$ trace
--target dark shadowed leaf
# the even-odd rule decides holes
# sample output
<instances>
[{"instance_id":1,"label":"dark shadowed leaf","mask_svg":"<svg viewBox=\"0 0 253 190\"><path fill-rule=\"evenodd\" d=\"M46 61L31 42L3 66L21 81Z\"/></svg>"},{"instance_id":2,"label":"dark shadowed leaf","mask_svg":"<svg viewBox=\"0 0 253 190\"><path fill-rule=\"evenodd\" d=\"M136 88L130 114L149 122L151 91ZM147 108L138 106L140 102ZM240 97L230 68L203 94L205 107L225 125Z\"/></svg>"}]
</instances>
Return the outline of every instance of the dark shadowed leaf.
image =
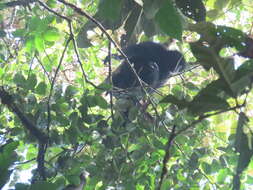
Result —
<instances>
[{"instance_id":1,"label":"dark shadowed leaf","mask_svg":"<svg viewBox=\"0 0 253 190\"><path fill-rule=\"evenodd\" d=\"M106 19L111 20L117 20L120 14L122 6L122 0L101 0L99 6L99 12L100 16Z\"/></svg>"},{"instance_id":2,"label":"dark shadowed leaf","mask_svg":"<svg viewBox=\"0 0 253 190\"><path fill-rule=\"evenodd\" d=\"M23 77L22 73L18 72L20 73L16 73L13 79L14 83L19 86L23 88L26 88L26 80L24 76Z\"/></svg>"},{"instance_id":3,"label":"dark shadowed leaf","mask_svg":"<svg viewBox=\"0 0 253 190\"><path fill-rule=\"evenodd\" d=\"M28 76L27 83L27 87L29 90L33 90L35 87L37 83L37 75L35 74L31 74Z\"/></svg>"},{"instance_id":4,"label":"dark shadowed leaf","mask_svg":"<svg viewBox=\"0 0 253 190\"><path fill-rule=\"evenodd\" d=\"M46 93L47 86L45 82L40 82L37 86L35 90L36 93L40 95L45 95Z\"/></svg>"},{"instance_id":5,"label":"dark shadowed leaf","mask_svg":"<svg viewBox=\"0 0 253 190\"><path fill-rule=\"evenodd\" d=\"M169 95L165 97L159 102L162 103L171 103L177 105L179 109L184 109L182 108L188 107L186 106L190 103L185 100L181 100L176 97L172 95Z\"/></svg>"},{"instance_id":6,"label":"dark shadowed leaf","mask_svg":"<svg viewBox=\"0 0 253 190\"><path fill-rule=\"evenodd\" d=\"M196 115L200 115L205 113L207 112L221 110L229 108L229 105L226 100L216 96L208 95L202 95L195 97L190 103L189 107L188 107L191 112Z\"/></svg>"},{"instance_id":7,"label":"dark shadowed leaf","mask_svg":"<svg viewBox=\"0 0 253 190\"><path fill-rule=\"evenodd\" d=\"M131 44L136 43L137 41L136 37L139 31L138 30L140 26L141 14L142 16L142 10L140 6L136 5L131 12L125 23L124 30L125 28L126 34L125 36L124 34L123 40Z\"/></svg>"},{"instance_id":8,"label":"dark shadowed leaf","mask_svg":"<svg viewBox=\"0 0 253 190\"><path fill-rule=\"evenodd\" d=\"M156 20L158 24L162 31L166 33L168 35L173 38L175 38L181 41L182 35L182 24L181 22L179 13L176 10L171 1L164 1L164 2L160 9L157 13L155 17Z\"/></svg>"},{"instance_id":9,"label":"dark shadowed leaf","mask_svg":"<svg viewBox=\"0 0 253 190\"><path fill-rule=\"evenodd\" d=\"M253 152L251 148L253 146L249 146L249 142L250 142L247 135L244 133L243 128L247 123L249 120L246 115L242 112L241 112L239 116L238 126L237 126L235 143L234 148L235 146L236 151L240 153L237 168L237 175L239 176L248 165L253 154Z\"/></svg>"},{"instance_id":10,"label":"dark shadowed leaf","mask_svg":"<svg viewBox=\"0 0 253 190\"><path fill-rule=\"evenodd\" d=\"M28 184L18 183L16 184L15 185L15 190L29 190L30 186Z\"/></svg>"},{"instance_id":11,"label":"dark shadowed leaf","mask_svg":"<svg viewBox=\"0 0 253 190\"><path fill-rule=\"evenodd\" d=\"M6 32L4 30L0 30L0 38L2 38L6 36Z\"/></svg>"},{"instance_id":12,"label":"dark shadowed leaf","mask_svg":"<svg viewBox=\"0 0 253 190\"><path fill-rule=\"evenodd\" d=\"M177 7L181 10L184 15L198 22L201 21L205 21L206 14L206 10L203 2L201 1L203 0L175 0Z\"/></svg>"},{"instance_id":13,"label":"dark shadowed leaf","mask_svg":"<svg viewBox=\"0 0 253 190\"><path fill-rule=\"evenodd\" d=\"M158 0L154 1L150 0L145 0L143 6L144 13L147 19L152 19L154 18L156 14L159 10L163 4L163 0Z\"/></svg>"},{"instance_id":14,"label":"dark shadowed leaf","mask_svg":"<svg viewBox=\"0 0 253 190\"><path fill-rule=\"evenodd\" d=\"M31 185L29 190L46 190L44 189L53 190L57 190L58 186L57 188L57 185L54 184L49 182L39 181L37 182L36 183Z\"/></svg>"}]
</instances>

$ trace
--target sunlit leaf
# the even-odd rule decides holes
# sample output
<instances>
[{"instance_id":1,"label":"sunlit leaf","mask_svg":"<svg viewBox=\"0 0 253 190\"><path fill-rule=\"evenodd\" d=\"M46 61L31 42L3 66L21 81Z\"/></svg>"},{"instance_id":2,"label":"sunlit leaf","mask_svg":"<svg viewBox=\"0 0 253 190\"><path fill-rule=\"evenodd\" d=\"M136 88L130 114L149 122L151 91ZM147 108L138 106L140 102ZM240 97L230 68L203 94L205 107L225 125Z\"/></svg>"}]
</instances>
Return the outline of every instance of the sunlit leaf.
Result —
<instances>
[{"instance_id":1,"label":"sunlit leaf","mask_svg":"<svg viewBox=\"0 0 253 190\"><path fill-rule=\"evenodd\" d=\"M36 49L40 52L42 52L45 48L44 41L41 35L39 34L35 36L34 44L35 44Z\"/></svg>"},{"instance_id":2,"label":"sunlit leaf","mask_svg":"<svg viewBox=\"0 0 253 190\"><path fill-rule=\"evenodd\" d=\"M48 30L44 33L43 32L43 36L44 40L51 42L57 41L60 37L59 33L55 28L51 28Z\"/></svg>"}]
</instances>

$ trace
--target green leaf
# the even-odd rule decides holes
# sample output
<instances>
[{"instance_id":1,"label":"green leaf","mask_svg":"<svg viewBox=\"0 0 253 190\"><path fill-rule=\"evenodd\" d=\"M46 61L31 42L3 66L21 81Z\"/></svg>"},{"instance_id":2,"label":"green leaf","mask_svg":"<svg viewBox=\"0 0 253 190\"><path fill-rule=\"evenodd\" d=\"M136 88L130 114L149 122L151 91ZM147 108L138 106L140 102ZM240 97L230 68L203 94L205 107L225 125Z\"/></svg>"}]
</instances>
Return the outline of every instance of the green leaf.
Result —
<instances>
[{"instance_id":1,"label":"green leaf","mask_svg":"<svg viewBox=\"0 0 253 190\"><path fill-rule=\"evenodd\" d=\"M60 35L57 29L55 28L51 28L44 33L43 34L43 39L46 41L52 42L57 41L60 37Z\"/></svg>"},{"instance_id":2,"label":"green leaf","mask_svg":"<svg viewBox=\"0 0 253 190\"><path fill-rule=\"evenodd\" d=\"M19 143L17 142L13 142L12 140L8 140L6 144L0 146L0 169L1 173L0 178L0 188L2 188L8 181L13 170L9 169L11 165L15 162L17 158L17 154L15 153L15 149L16 149Z\"/></svg>"},{"instance_id":3,"label":"green leaf","mask_svg":"<svg viewBox=\"0 0 253 190\"><path fill-rule=\"evenodd\" d=\"M27 38L25 43L26 51L30 53L34 51L35 50L34 45L34 38L35 37L31 36Z\"/></svg>"},{"instance_id":4,"label":"green leaf","mask_svg":"<svg viewBox=\"0 0 253 190\"><path fill-rule=\"evenodd\" d=\"M43 52L45 48L44 41L41 34L37 34L35 37L35 40L34 41L36 49L40 52Z\"/></svg>"},{"instance_id":5,"label":"green leaf","mask_svg":"<svg viewBox=\"0 0 253 190\"><path fill-rule=\"evenodd\" d=\"M51 8L55 8L57 5L57 4L56 0L47 0L46 4Z\"/></svg>"},{"instance_id":6,"label":"green leaf","mask_svg":"<svg viewBox=\"0 0 253 190\"><path fill-rule=\"evenodd\" d=\"M145 186L140 184L137 184L136 186L136 190L144 190L145 188Z\"/></svg>"},{"instance_id":7,"label":"green leaf","mask_svg":"<svg viewBox=\"0 0 253 190\"><path fill-rule=\"evenodd\" d=\"M207 175L211 174L211 170L212 172L211 168L212 169L210 164L206 163L207 162L202 162L201 165L202 168L206 175L207 173Z\"/></svg>"},{"instance_id":8,"label":"green leaf","mask_svg":"<svg viewBox=\"0 0 253 190\"><path fill-rule=\"evenodd\" d=\"M15 186L15 190L29 190L29 187L31 187L27 184L20 183L16 183Z\"/></svg>"},{"instance_id":9,"label":"green leaf","mask_svg":"<svg viewBox=\"0 0 253 190\"><path fill-rule=\"evenodd\" d=\"M154 18L156 14L159 10L163 4L163 0L155 0L157 1L150 0L146 0L142 3L144 3L143 6L143 10L146 18L149 19L149 20Z\"/></svg>"},{"instance_id":10,"label":"green leaf","mask_svg":"<svg viewBox=\"0 0 253 190\"><path fill-rule=\"evenodd\" d=\"M240 153L237 166L237 175L239 176L247 167L250 162L251 159L253 154L252 149L251 150L252 145L249 145L249 142L252 142L252 138L251 141L244 132L243 129L245 125L249 122L249 119L242 111L239 116L238 126L237 126L235 143L234 148L235 146L236 151Z\"/></svg>"},{"instance_id":11,"label":"green leaf","mask_svg":"<svg viewBox=\"0 0 253 190\"><path fill-rule=\"evenodd\" d=\"M74 185L79 185L80 183L80 177L77 175L68 175L67 178L70 183Z\"/></svg>"},{"instance_id":12,"label":"green leaf","mask_svg":"<svg viewBox=\"0 0 253 190\"><path fill-rule=\"evenodd\" d=\"M17 85L23 88L26 88L26 81L25 77L21 74L23 73L18 72L20 73L16 73L13 79L13 82Z\"/></svg>"},{"instance_id":13,"label":"green leaf","mask_svg":"<svg viewBox=\"0 0 253 190\"><path fill-rule=\"evenodd\" d=\"M57 190L57 185L54 184L49 182L41 181L39 181L31 185L29 190L47 190L45 189L50 190Z\"/></svg>"},{"instance_id":14,"label":"green leaf","mask_svg":"<svg viewBox=\"0 0 253 190\"><path fill-rule=\"evenodd\" d=\"M101 108L103 109L107 109L108 108L108 104L106 100L101 96L95 96L95 100L97 105Z\"/></svg>"},{"instance_id":15,"label":"green leaf","mask_svg":"<svg viewBox=\"0 0 253 190\"><path fill-rule=\"evenodd\" d=\"M136 42L136 32L138 32L138 28L140 27L140 19L142 12L142 11L141 7L137 6L132 10L132 11L128 18L127 19L125 23L124 27L126 34L124 37L124 41L125 40L128 42Z\"/></svg>"},{"instance_id":16,"label":"green leaf","mask_svg":"<svg viewBox=\"0 0 253 190\"><path fill-rule=\"evenodd\" d=\"M31 17L28 21L29 32L30 31L35 31L40 24L41 26L41 19L39 17L35 16Z\"/></svg>"},{"instance_id":17,"label":"green leaf","mask_svg":"<svg viewBox=\"0 0 253 190\"><path fill-rule=\"evenodd\" d=\"M6 32L4 30L0 30L0 38L2 38L6 36Z\"/></svg>"},{"instance_id":18,"label":"green leaf","mask_svg":"<svg viewBox=\"0 0 253 190\"><path fill-rule=\"evenodd\" d=\"M239 67L236 71L234 79L232 82L232 88L236 95L240 95L248 91L245 91L247 87L251 87L253 74L253 62L252 60L248 60Z\"/></svg>"},{"instance_id":19,"label":"green leaf","mask_svg":"<svg viewBox=\"0 0 253 190\"><path fill-rule=\"evenodd\" d=\"M5 7L6 9L6 7L5 3L0 3L0 10L3 10Z\"/></svg>"},{"instance_id":20,"label":"green leaf","mask_svg":"<svg viewBox=\"0 0 253 190\"><path fill-rule=\"evenodd\" d=\"M231 1L223 0L216 0L214 5L215 9L218 9L222 11L223 8L227 6L227 4Z\"/></svg>"},{"instance_id":21,"label":"green leaf","mask_svg":"<svg viewBox=\"0 0 253 190\"><path fill-rule=\"evenodd\" d=\"M91 107L99 106L100 107L103 109L109 108L108 107L108 105L105 99L101 96L94 96L88 95L90 96L84 97L84 101L87 102L88 106Z\"/></svg>"},{"instance_id":22,"label":"green leaf","mask_svg":"<svg viewBox=\"0 0 253 190\"><path fill-rule=\"evenodd\" d=\"M220 169L221 167L220 162L218 162L215 158L212 162L211 167L212 173L217 173Z\"/></svg>"},{"instance_id":23,"label":"green leaf","mask_svg":"<svg viewBox=\"0 0 253 190\"><path fill-rule=\"evenodd\" d=\"M167 179L162 182L161 190L167 190L171 188L171 184L172 185L170 180Z\"/></svg>"},{"instance_id":24,"label":"green leaf","mask_svg":"<svg viewBox=\"0 0 253 190\"><path fill-rule=\"evenodd\" d=\"M12 170L9 170L5 168L3 169L1 168L0 182L0 186L1 190L2 188L9 180L12 173ZM0 165L2 164L1 162Z\"/></svg>"},{"instance_id":25,"label":"green leaf","mask_svg":"<svg viewBox=\"0 0 253 190\"><path fill-rule=\"evenodd\" d=\"M198 22L201 21L205 21L206 14L206 10L203 2L201 1L203 0L175 0L176 4L180 9L184 15Z\"/></svg>"},{"instance_id":26,"label":"green leaf","mask_svg":"<svg viewBox=\"0 0 253 190\"><path fill-rule=\"evenodd\" d=\"M58 121L59 122L61 126L68 126L69 124L69 119L65 116L61 114L57 114L56 118L55 116L55 121Z\"/></svg>"},{"instance_id":27,"label":"green leaf","mask_svg":"<svg viewBox=\"0 0 253 190\"><path fill-rule=\"evenodd\" d=\"M98 94L99 95L103 93L104 92L106 92L112 89L112 85L108 83L104 82L100 84L99 84L97 89L95 90L95 94Z\"/></svg>"},{"instance_id":28,"label":"green leaf","mask_svg":"<svg viewBox=\"0 0 253 190\"><path fill-rule=\"evenodd\" d=\"M0 67L0 77L1 79L4 73L4 69Z\"/></svg>"},{"instance_id":29,"label":"green leaf","mask_svg":"<svg viewBox=\"0 0 253 190\"><path fill-rule=\"evenodd\" d=\"M128 113L128 117L130 121L133 121L137 118L139 109L135 106L133 106L129 109Z\"/></svg>"},{"instance_id":30,"label":"green leaf","mask_svg":"<svg viewBox=\"0 0 253 190\"><path fill-rule=\"evenodd\" d=\"M86 115L86 117L84 119L85 122L89 124L97 123L98 122L102 119L104 118L104 116L95 114L88 114L90 115Z\"/></svg>"},{"instance_id":31,"label":"green leaf","mask_svg":"<svg viewBox=\"0 0 253 190\"><path fill-rule=\"evenodd\" d=\"M219 40L223 40L221 41L228 46L233 47L234 47L239 51L243 51L245 48L244 42L246 41L246 36L242 31L231 27L223 26L216 26L216 30L215 32L216 36Z\"/></svg>"},{"instance_id":32,"label":"green leaf","mask_svg":"<svg viewBox=\"0 0 253 190\"><path fill-rule=\"evenodd\" d=\"M27 80L27 87L29 90L33 90L35 87L37 83L37 76L33 73L34 74L30 74Z\"/></svg>"},{"instance_id":33,"label":"green leaf","mask_svg":"<svg viewBox=\"0 0 253 190\"><path fill-rule=\"evenodd\" d=\"M112 20L117 20L120 15L122 4L122 0L102 0L104 1L100 1L99 8L99 12L100 16L106 19L110 20L114 21Z\"/></svg>"},{"instance_id":34,"label":"green leaf","mask_svg":"<svg viewBox=\"0 0 253 190\"><path fill-rule=\"evenodd\" d=\"M65 91L65 94L64 95L67 100L70 100L78 91L76 87L70 85L68 86L67 87Z\"/></svg>"},{"instance_id":35,"label":"green leaf","mask_svg":"<svg viewBox=\"0 0 253 190\"><path fill-rule=\"evenodd\" d=\"M156 14L155 18L162 31L164 32L171 37L175 38L181 41L182 37L182 25L179 14L176 10L171 1L164 1L164 3L161 7L157 14Z\"/></svg>"},{"instance_id":36,"label":"green leaf","mask_svg":"<svg viewBox=\"0 0 253 190\"><path fill-rule=\"evenodd\" d=\"M188 106L189 111L193 113L195 115L199 115L203 114L207 112L221 110L227 109L230 107L226 100L216 96L212 95L207 95L201 94L200 96L196 96L190 103L189 108Z\"/></svg>"},{"instance_id":37,"label":"green leaf","mask_svg":"<svg viewBox=\"0 0 253 190\"><path fill-rule=\"evenodd\" d=\"M213 20L220 17L219 16L220 11L216 9L211 9L213 10L209 10L207 13L207 17L208 17Z\"/></svg>"},{"instance_id":38,"label":"green leaf","mask_svg":"<svg viewBox=\"0 0 253 190\"><path fill-rule=\"evenodd\" d=\"M44 82L40 82L37 87L36 86L35 92L40 95L45 95L46 94L47 84Z\"/></svg>"},{"instance_id":39,"label":"green leaf","mask_svg":"<svg viewBox=\"0 0 253 190\"><path fill-rule=\"evenodd\" d=\"M55 24L52 22L56 21L57 16L52 14L51 15L47 15L43 20L43 21L45 25L46 27L47 25L47 29L49 24ZM54 28L54 29L58 30L55 28Z\"/></svg>"},{"instance_id":40,"label":"green leaf","mask_svg":"<svg viewBox=\"0 0 253 190\"><path fill-rule=\"evenodd\" d=\"M62 189L63 186L65 186L65 180L63 176L59 177L54 183L58 188L56 189Z\"/></svg>"},{"instance_id":41,"label":"green leaf","mask_svg":"<svg viewBox=\"0 0 253 190\"><path fill-rule=\"evenodd\" d=\"M225 180L228 175L228 169L221 169L218 174L217 179L217 183L222 184L223 184Z\"/></svg>"},{"instance_id":42,"label":"green leaf","mask_svg":"<svg viewBox=\"0 0 253 190\"><path fill-rule=\"evenodd\" d=\"M63 103L58 103L58 107L60 111L65 112L69 111L69 104L65 102Z\"/></svg>"},{"instance_id":43,"label":"green leaf","mask_svg":"<svg viewBox=\"0 0 253 190\"><path fill-rule=\"evenodd\" d=\"M194 55L206 70L208 70L212 68L218 73L220 77L225 83L231 91L233 90L231 84L235 76L234 61L233 59L229 58L222 58L216 53L221 49L216 49L204 46L201 42L195 42L190 44L192 51Z\"/></svg>"},{"instance_id":44,"label":"green leaf","mask_svg":"<svg viewBox=\"0 0 253 190\"><path fill-rule=\"evenodd\" d=\"M198 94L198 96L216 96L222 93L223 92L227 92L225 93L231 97L233 97L233 93L226 84L224 80L220 79L213 81L206 86L206 87L201 89L201 90Z\"/></svg>"},{"instance_id":45,"label":"green leaf","mask_svg":"<svg viewBox=\"0 0 253 190\"><path fill-rule=\"evenodd\" d=\"M13 32L12 33L13 36L16 37L24 37L26 33L26 29L18 29Z\"/></svg>"},{"instance_id":46,"label":"green leaf","mask_svg":"<svg viewBox=\"0 0 253 190\"><path fill-rule=\"evenodd\" d=\"M236 135L235 142L234 146L237 152L238 151L239 153L243 153L245 149L248 149L249 151L247 136L245 133L244 135L243 128L249 120L246 115L242 112L241 112L239 116L238 125L237 124Z\"/></svg>"},{"instance_id":47,"label":"green leaf","mask_svg":"<svg viewBox=\"0 0 253 190\"><path fill-rule=\"evenodd\" d=\"M197 153L193 153L191 156L189 161L189 165L190 169L194 169L197 168L198 164L199 164L198 159L199 161L199 155Z\"/></svg>"},{"instance_id":48,"label":"green leaf","mask_svg":"<svg viewBox=\"0 0 253 190\"><path fill-rule=\"evenodd\" d=\"M202 66L207 70L209 70L213 65L216 61L215 57L212 52L212 48L211 50L210 47L203 46L203 44L199 42L192 42L194 43L190 43L191 50L194 55Z\"/></svg>"},{"instance_id":49,"label":"green leaf","mask_svg":"<svg viewBox=\"0 0 253 190\"><path fill-rule=\"evenodd\" d=\"M154 19L150 20L145 17L142 17L141 24L145 34L147 37L151 37L157 34L158 32L160 35L161 31L159 28L158 28L156 23Z\"/></svg>"},{"instance_id":50,"label":"green leaf","mask_svg":"<svg viewBox=\"0 0 253 190\"><path fill-rule=\"evenodd\" d=\"M180 171L179 169L176 175L178 180L181 181L185 181L186 179L186 178L183 173L185 172L181 169Z\"/></svg>"},{"instance_id":51,"label":"green leaf","mask_svg":"<svg viewBox=\"0 0 253 190\"><path fill-rule=\"evenodd\" d=\"M9 143L5 145L4 144L3 151L4 155L7 156L11 156L12 155L14 150L18 147L19 143L17 142L11 142Z\"/></svg>"},{"instance_id":52,"label":"green leaf","mask_svg":"<svg viewBox=\"0 0 253 190\"><path fill-rule=\"evenodd\" d=\"M181 100L176 97L172 95L169 95L165 97L159 102L162 103L171 103L177 105L179 109L184 109L182 108L188 107L186 106L190 103L185 100Z\"/></svg>"}]
</instances>

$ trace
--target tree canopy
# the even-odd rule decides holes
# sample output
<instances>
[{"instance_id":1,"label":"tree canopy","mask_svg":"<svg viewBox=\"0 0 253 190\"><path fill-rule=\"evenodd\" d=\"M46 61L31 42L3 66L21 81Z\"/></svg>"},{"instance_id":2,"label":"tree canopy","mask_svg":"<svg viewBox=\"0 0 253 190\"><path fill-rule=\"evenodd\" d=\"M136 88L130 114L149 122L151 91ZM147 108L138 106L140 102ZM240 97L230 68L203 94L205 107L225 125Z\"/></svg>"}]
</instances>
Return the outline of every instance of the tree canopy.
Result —
<instances>
[{"instance_id":1,"label":"tree canopy","mask_svg":"<svg viewBox=\"0 0 253 190\"><path fill-rule=\"evenodd\" d=\"M248 189L253 186L253 111L252 94L253 71L252 4L251 0L65 0L1 0L0 5L0 172L0 189L25 190L61 190L65 189L80 190L133 190L177 190L181 189L198 190ZM170 77L167 83L153 93L148 93L137 103L125 98L117 99L111 95L112 85L103 82L121 62L112 55L117 55L127 59L121 48L144 41L152 41L160 43L171 49L176 49L183 54L187 63L185 70ZM24 180L26 174L32 175L28 180ZM127 109L127 118L121 115ZM103 63L107 56L109 63ZM144 85L142 90L146 92Z\"/></svg>"}]
</instances>

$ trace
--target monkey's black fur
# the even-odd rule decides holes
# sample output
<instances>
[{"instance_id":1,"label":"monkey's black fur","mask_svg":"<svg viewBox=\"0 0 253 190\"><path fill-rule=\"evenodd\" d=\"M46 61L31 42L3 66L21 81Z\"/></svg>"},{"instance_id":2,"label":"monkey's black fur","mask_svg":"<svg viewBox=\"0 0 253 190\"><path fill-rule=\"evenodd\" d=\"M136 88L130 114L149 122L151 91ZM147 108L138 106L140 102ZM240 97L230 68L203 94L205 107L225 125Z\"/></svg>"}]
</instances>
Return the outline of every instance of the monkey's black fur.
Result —
<instances>
[{"instance_id":1,"label":"monkey's black fur","mask_svg":"<svg viewBox=\"0 0 253 190\"><path fill-rule=\"evenodd\" d=\"M172 51L168 50L160 44L152 42L144 42L139 44L129 46L125 49L122 50L126 55L133 66L140 79L147 84L153 88L157 88L161 86L169 77L171 73L180 71L185 67L185 62L183 56L180 52L176 51ZM141 86L135 74L128 63L124 60L120 65L112 74L112 80L113 86L119 88L124 89Z\"/></svg>"}]
</instances>

